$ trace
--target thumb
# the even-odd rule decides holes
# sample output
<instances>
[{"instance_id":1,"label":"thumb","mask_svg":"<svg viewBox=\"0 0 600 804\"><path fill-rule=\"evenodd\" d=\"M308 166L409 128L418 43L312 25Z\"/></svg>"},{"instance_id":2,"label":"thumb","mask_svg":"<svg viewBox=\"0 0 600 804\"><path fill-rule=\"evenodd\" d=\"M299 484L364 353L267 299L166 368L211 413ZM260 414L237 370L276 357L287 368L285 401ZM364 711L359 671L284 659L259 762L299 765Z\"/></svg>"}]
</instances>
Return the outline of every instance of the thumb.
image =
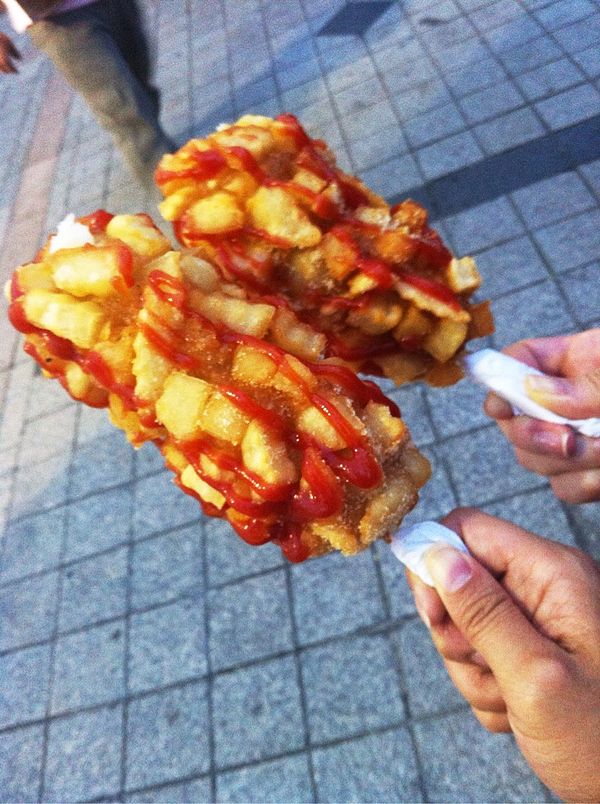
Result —
<instances>
[{"instance_id":1,"label":"thumb","mask_svg":"<svg viewBox=\"0 0 600 804\"><path fill-rule=\"evenodd\" d=\"M524 666L538 657L548 654L548 643L532 625L506 591L476 559L446 545L433 547L426 555L425 561L439 595L453 623L474 648L482 655L493 672L502 690L509 691L515 684Z\"/></svg>"},{"instance_id":2,"label":"thumb","mask_svg":"<svg viewBox=\"0 0 600 804\"><path fill-rule=\"evenodd\" d=\"M530 375L525 378L525 387L527 395L534 401L560 415L574 419L579 419L600 415L600 367L585 374L570 378Z\"/></svg>"}]
</instances>

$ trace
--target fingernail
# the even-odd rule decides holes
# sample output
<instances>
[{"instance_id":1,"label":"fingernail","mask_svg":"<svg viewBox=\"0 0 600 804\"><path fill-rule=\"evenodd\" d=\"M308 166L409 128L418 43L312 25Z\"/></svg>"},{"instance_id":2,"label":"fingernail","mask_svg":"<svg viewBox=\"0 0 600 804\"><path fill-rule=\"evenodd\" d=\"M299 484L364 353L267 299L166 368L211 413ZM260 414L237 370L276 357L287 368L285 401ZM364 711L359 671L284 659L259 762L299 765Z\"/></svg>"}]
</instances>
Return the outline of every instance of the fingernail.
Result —
<instances>
[{"instance_id":1,"label":"fingernail","mask_svg":"<svg viewBox=\"0 0 600 804\"><path fill-rule=\"evenodd\" d=\"M441 547L434 547L425 554L425 562L436 586L448 592L455 592L464 586L472 576L472 570L463 553L451 547L445 546Z\"/></svg>"},{"instance_id":2,"label":"fingernail","mask_svg":"<svg viewBox=\"0 0 600 804\"><path fill-rule=\"evenodd\" d=\"M431 623L427 614L421 602L415 593L415 606L418 614L423 623L425 624L428 629L431 629Z\"/></svg>"},{"instance_id":3,"label":"fingernail","mask_svg":"<svg viewBox=\"0 0 600 804\"><path fill-rule=\"evenodd\" d=\"M534 375L527 375L525 378L525 389L528 396L535 401L546 401L550 398L563 397L569 396L570 384L562 378Z\"/></svg>"}]
</instances>

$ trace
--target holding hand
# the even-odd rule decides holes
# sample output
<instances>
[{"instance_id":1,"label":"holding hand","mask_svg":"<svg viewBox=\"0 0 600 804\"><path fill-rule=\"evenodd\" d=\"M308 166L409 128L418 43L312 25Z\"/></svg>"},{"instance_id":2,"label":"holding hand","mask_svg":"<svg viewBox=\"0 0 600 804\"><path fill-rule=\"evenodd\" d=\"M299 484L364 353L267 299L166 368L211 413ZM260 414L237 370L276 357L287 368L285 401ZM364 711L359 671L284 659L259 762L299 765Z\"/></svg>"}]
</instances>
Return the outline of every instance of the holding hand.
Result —
<instances>
[{"instance_id":1,"label":"holding hand","mask_svg":"<svg viewBox=\"0 0 600 804\"><path fill-rule=\"evenodd\" d=\"M9 74L10 73L17 73L18 71L13 61L13 59L19 60L21 57L20 53L11 40L6 34L0 32L0 72Z\"/></svg>"},{"instance_id":2,"label":"holding hand","mask_svg":"<svg viewBox=\"0 0 600 804\"><path fill-rule=\"evenodd\" d=\"M459 509L450 514L443 523L459 534L472 553L472 557L446 546L436 546L427 553L426 562L435 584L435 591L409 572L409 581L420 613L455 685L472 707L483 726L494 732L512 731L523 754L537 775L562 798L581 801L600 801L600 577L600 570L593 560L580 551L544 539L507 522L471 509Z\"/></svg>"},{"instance_id":3,"label":"holding hand","mask_svg":"<svg viewBox=\"0 0 600 804\"><path fill-rule=\"evenodd\" d=\"M577 433L567 426L544 422L524 416L514 416L510 405L491 393L484 404L488 415L497 420L499 427L514 447L517 459L524 468L550 478L551 487L558 498L570 503L581 503L600 500L600 438L589 438ZM503 351L552 377L527 377L526 390L531 399L558 414L573 419L600 417L600 328L577 334L522 341Z\"/></svg>"}]
</instances>

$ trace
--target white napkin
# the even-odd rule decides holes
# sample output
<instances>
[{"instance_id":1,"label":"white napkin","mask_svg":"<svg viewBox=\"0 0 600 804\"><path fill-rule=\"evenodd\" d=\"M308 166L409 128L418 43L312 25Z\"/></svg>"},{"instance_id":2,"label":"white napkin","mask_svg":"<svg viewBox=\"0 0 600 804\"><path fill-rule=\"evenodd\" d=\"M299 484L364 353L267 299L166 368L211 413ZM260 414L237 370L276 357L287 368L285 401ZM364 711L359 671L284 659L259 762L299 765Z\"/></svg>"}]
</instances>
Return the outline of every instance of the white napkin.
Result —
<instances>
[{"instance_id":1,"label":"white napkin","mask_svg":"<svg viewBox=\"0 0 600 804\"><path fill-rule=\"evenodd\" d=\"M428 550L435 544L442 543L456 548L468 554L467 547L456 533L450 529L434 521L425 521L411 526L401 527L392 539L391 548L397 559L403 563L427 585L434 586L433 580L426 566L424 557Z\"/></svg>"},{"instance_id":2,"label":"white napkin","mask_svg":"<svg viewBox=\"0 0 600 804\"><path fill-rule=\"evenodd\" d=\"M77 248L87 244L94 244L94 238L89 228L75 220L75 216L71 213L66 216L57 226L57 233L51 237L48 251L52 254L57 251L63 249Z\"/></svg>"},{"instance_id":3,"label":"white napkin","mask_svg":"<svg viewBox=\"0 0 600 804\"><path fill-rule=\"evenodd\" d=\"M544 376L542 372L523 363L507 355L492 349L484 349L462 357L462 364L468 376L480 384L491 390L514 406L515 413L522 413L537 419L549 422L569 425L585 436L600 437L600 418L574 420L563 417L543 407L530 399L525 392L524 380L526 376L534 374Z\"/></svg>"}]
</instances>

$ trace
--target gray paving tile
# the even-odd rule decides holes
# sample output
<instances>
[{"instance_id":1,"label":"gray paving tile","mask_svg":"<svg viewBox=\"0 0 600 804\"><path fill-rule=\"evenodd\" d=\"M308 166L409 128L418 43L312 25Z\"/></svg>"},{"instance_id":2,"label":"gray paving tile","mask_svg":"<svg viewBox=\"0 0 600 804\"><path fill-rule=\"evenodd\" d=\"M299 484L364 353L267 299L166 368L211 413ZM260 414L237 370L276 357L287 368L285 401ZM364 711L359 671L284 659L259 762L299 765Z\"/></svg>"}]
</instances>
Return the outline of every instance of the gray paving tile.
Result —
<instances>
[{"instance_id":1,"label":"gray paving tile","mask_svg":"<svg viewBox=\"0 0 600 804\"><path fill-rule=\"evenodd\" d=\"M490 29L503 24L519 16L523 13L522 8L516 3L511 0L496 0L498 1L486 4L477 3L477 7L469 14L470 19L477 27L481 31Z\"/></svg>"},{"instance_id":2,"label":"gray paving tile","mask_svg":"<svg viewBox=\"0 0 600 804\"><path fill-rule=\"evenodd\" d=\"M600 94L591 84L583 84L580 86L574 87L551 97L536 103L535 107L546 122L553 130L557 130L589 118L598 113L600 105Z\"/></svg>"},{"instance_id":3,"label":"gray paving tile","mask_svg":"<svg viewBox=\"0 0 600 804\"><path fill-rule=\"evenodd\" d=\"M12 518L38 513L60 505L66 501L68 476L67 472L68 462L64 456L60 455L45 462L36 464L35 467L21 468L16 471L12 504L10 512ZM32 477L36 480L32 484Z\"/></svg>"},{"instance_id":4,"label":"gray paving tile","mask_svg":"<svg viewBox=\"0 0 600 804\"><path fill-rule=\"evenodd\" d=\"M132 587L132 608L139 608L167 601L185 595L193 599L199 604L203 588L202 567L202 533L200 523L174 532L135 544L133 551L131 587Z\"/></svg>"},{"instance_id":5,"label":"gray paving tile","mask_svg":"<svg viewBox=\"0 0 600 804\"><path fill-rule=\"evenodd\" d=\"M383 51L379 54L375 54L375 60L382 70L384 84L390 93L398 96L397 105L400 109L406 94L425 81L431 84L435 82L435 86L443 94L439 80L438 72L433 62L422 48L415 42L415 47L419 48L420 52L417 57L408 54L403 57L403 47L393 49L400 60L396 63L390 61L389 51ZM401 119L408 119L407 115ZM436 100L433 105L438 105ZM445 101L440 100L440 105Z\"/></svg>"},{"instance_id":6,"label":"gray paving tile","mask_svg":"<svg viewBox=\"0 0 600 804\"><path fill-rule=\"evenodd\" d=\"M407 582L404 567L395 557L385 542L377 542L374 547L374 559L380 566L385 588L385 593L389 603L390 614L394 618L413 616L416 612L413 597Z\"/></svg>"},{"instance_id":7,"label":"gray paving tile","mask_svg":"<svg viewBox=\"0 0 600 804\"><path fill-rule=\"evenodd\" d=\"M345 89L333 93L333 101L339 113L343 117L361 111L386 99L386 94L385 89L378 77L374 77Z\"/></svg>"},{"instance_id":8,"label":"gray paving tile","mask_svg":"<svg viewBox=\"0 0 600 804\"><path fill-rule=\"evenodd\" d=\"M212 802L210 781L206 778L184 782L126 795L124 801L129 802L139 802L143 804L163 804L167 801L173 804L196 804Z\"/></svg>"},{"instance_id":9,"label":"gray paving tile","mask_svg":"<svg viewBox=\"0 0 600 804\"><path fill-rule=\"evenodd\" d=\"M201 676L207 672L207 662L205 642L204 613L203 607L195 600L183 600L148 612L132 615L130 623L129 662L129 687L131 692L139 692Z\"/></svg>"},{"instance_id":10,"label":"gray paving tile","mask_svg":"<svg viewBox=\"0 0 600 804\"><path fill-rule=\"evenodd\" d=\"M52 692L51 708L52 714L78 707L91 706L112 701L124 696L124 622L121 620L62 637L57 640L54 664L54 682Z\"/></svg>"},{"instance_id":11,"label":"gray paving tile","mask_svg":"<svg viewBox=\"0 0 600 804\"><path fill-rule=\"evenodd\" d=\"M576 525L580 534L580 540L585 549L596 561L600 562L600 503L591 503L584 505L574 505L564 506L569 513L571 519Z\"/></svg>"},{"instance_id":12,"label":"gray paving tile","mask_svg":"<svg viewBox=\"0 0 600 804\"><path fill-rule=\"evenodd\" d=\"M442 80L438 77L430 78L424 77L410 88L403 89L396 93L392 88L394 106L401 122L405 122L424 113L446 105L452 102L452 97Z\"/></svg>"},{"instance_id":13,"label":"gray paving tile","mask_svg":"<svg viewBox=\"0 0 600 804\"><path fill-rule=\"evenodd\" d=\"M460 131L466 127L464 120L454 103L450 103L408 120L403 127L404 132L412 147L416 149Z\"/></svg>"},{"instance_id":14,"label":"gray paving tile","mask_svg":"<svg viewBox=\"0 0 600 804\"><path fill-rule=\"evenodd\" d=\"M292 580L294 607L300 643L305 643L352 631L362 626L371 625L384 619L384 614L377 590L377 581L372 556L368 551L350 558L333 554L292 567Z\"/></svg>"},{"instance_id":15,"label":"gray paving tile","mask_svg":"<svg viewBox=\"0 0 600 804\"><path fill-rule=\"evenodd\" d=\"M217 670L286 650L290 650L293 646L290 610L284 569L263 576L247 579L220 589L210 590L208 594L209 620L209 642L213 668Z\"/></svg>"},{"instance_id":16,"label":"gray paving tile","mask_svg":"<svg viewBox=\"0 0 600 804\"><path fill-rule=\"evenodd\" d=\"M483 410L483 402L485 398L485 390L466 379L453 386L445 388L427 388L425 391L428 397L431 414L437 430L441 437L451 436L486 424L490 422Z\"/></svg>"},{"instance_id":17,"label":"gray paving tile","mask_svg":"<svg viewBox=\"0 0 600 804\"><path fill-rule=\"evenodd\" d=\"M129 488L104 491L99 494L89 496L68 506L65 558L71 560L76 559L111 548L128 540L132 503L132 494Z\"/></svg>"},{"instance_id":18,"label":"gray paving tile","mask_svg":"<svg viewBox=\"0 0 600 804\"><path fill-rule=\"evenodd\" d=\"M115 430L111 434L102 436L77 446L73 455L70 494L72 499L91 493L128 481L131 477L133 457L133 450L121 433Z\"/></svg>"},{"instance_id":19,"label":"gray paving tile","mask_svg":"<svg viewBox=\"0 0 600 804\"><path fill-rule=\"evenodd\" d=\"M44 801L53 802L66 802L86 800L103 797L113 798L120 788L120 762L123 707L119 706L90 711L51 721L48 734L48 752L45 771Z\"/></svg>"},{"instance_id":20,"label":"gray paving tile","mask_svg":"<svg viewBox=\"0 0 600 804\"><path fill-rule=\"evenodd\" d=\"M213 702L215 737L215 751L217 769L268 758L289 751L294 751L303 747L304 739L300 699L294 657L284 657L232 672L219 675L214 679Z\"/></svg>"},{"instance_id":21,"label":"gray paving tile","mask_svg":"<svg viewBox=\"0 0 600 804\"><path fill-rule=\"evenodd\" d=\"M489 514L505 519L537 534L569 546L576 546L575 538L562 505L553 494L549 486L543 489L525 494L518 495L509 499L483 508Z\"/></svg>"},{"instance_id":22,"label":"gray paving tile","mask_svg":"<svg viewBox=\"0 0 600 804\"><path fill-rule=\"evenodd\" d=\"M154 444L146 444L139 449L135 451L134 455L135 471L136 477L141 477L148 474L157 472L164 468L164 460L161 454Z\"/></svg>"},{"instance_id":23,"label":"gray paving tile","mask_svg":"<svg viewBox=\"0 0 600 804\"><path fill-rule=\"evenodd\" d=\"M583 81L585 76L569 59L564 58L539 67L516 78L517 82L530 101L534 101L544 97L557 93Z\"/></svg>"},{"instance_id":24,"label":"gray paving tile","mask_svg":"<svg viewBox=\"0 0 600 804\"><path fill-rule=\"evenodd\" d=\"M54 511L23 519L7 524L4 539L4 551L2 555L0 578L2 583L30 574L54 568L59 562L64 534L64 508Z\"/></svg>"},{"instance_id":25,"label":"gray paving tile","mask_svg":"<svg viewBox=\"0 0 600 804\"><path fill-rule=\"evenodd\" d=\"M558 59L564 56L564 52L557 43L546 35L544 35L524 45L517 46L499 53L499 57L502 62L513 75L518 75L541 65Z\"/></svg>"},{"instance_id":26,"label":"gray paving tile","mask_svg":"<svg viewBox=\"0 0 600 804\"><path fill-rule=\"evenodd\" d=\"M183 493L174 485L172 473L166 471L161 474L141 479L134 484L134 514L133 518L134 534L138 538L199 519L201 514L199 504L193 498Z\"/></svg>"},{"instance_id":27,"label":"gray paving tile","mask_svg":"<svg viewBox=\"0 0 600 804\"><path fill-rule=\"evenodd\" d=\"M355 172L360 172L406 153L407 147L402 131L396 123L363 139L353 139L350 144L350 153Z\"/></svg>"},{"instance_id":28,"label":"gray paving tile","mask_svg":"<svg viewBox=\"0 0 600 804\"><path fill-rule=\"evenodd\" d=\"M570 303L573 314L578 323L583 325L594 322L598 315L597 294L600 283L600 263L596 262L589 265L560 275L559 282Z\"/></svg>"},{"instance_id":29,"label":"gray paving tile","mask_svg":"<svg viewBox=\"0 0 600 804\"><path fill-rule=\"evenodd\" d=\"M535 114L528 108L521 108L474 127L474 131L487 154L492 155L503 152L529 141L542 137L545 133L544 128Z\"/></svg>"},{"instance_id":30,"label":"gray paving tile","mask_svg":"<svg viewBox=\"0 0 600 804\"><path fill-rule=\"evenodd\" d=\"M573 58L589 78L597 78L600 74L600 51L597 46L593 46L574 55Z\"/></svg>"},{"instance_id":31,"label":"gray paving tile","mask_svg":"<svg viewBox=\"0 0 600 804\"><path fill-rule=\"evenodd\" d=\"M12 583L0 590L0 650L7 650L31 643L48 639L51 635L54 627L55 614L58 603L58 572L51 573Z\"/></svg>"},{"instance_id":32,"label":"gray paving tile","mask_svg":"<svg viewBox=\"0 0 600 804\"><path fill-rule=\"evenodd\" d=\"M591 185L596 195L600 194L600 158L587 164L580 166L579 170Z\"/></svg>"},{"instance_id":33,"label":"gray paving tile","mask_svg":"<svg viewBox=\"0 0 600 804\"><path fill-rule=\"evenodd\" d=\"M538 228L562 220L565 215L579 212L596 206L596 201L590 192L575 172L568 172L540 181L516 191L512 195L513 200L519 208L529 227Z\"/></svg>"},{"instance_id":34,"label":"gray paving tile","mask_svg":"<svg viewBox=\"0 0 600 804\"><path fill-rule=\"evenodd\" d=\"M125 615L126 607L127 565L128 549L123 547L108 553L71 565L64 570L61 600L59 614L59 632L81 627L103 620Z\"/></svg>"},{"instance_id":35,"label":"gray paving tile","mask_svg":"<svg viewBox=\"0 0 600 804\"><path fill-rule=\"evenodd\" d=\"M284 563L281 550L273 544L268 544L258 547L250 546L235 534L228 522L213 518L205 518L204 523L207 551L207 569L210 586L215 586L235 580L259 572L280 566Z\"/></svg>"},{"instance_id":36,"label":"gray paving tile","mask_svg":"<svg viewBox=\"0 0 600 804\"><path fill-rule=\"evenodd\" d=\"M496 427L492 426L467 435L460 435L452 438L438 447L440 453L446 457L459 497L459 504L464 505L482 505L498 497L506 496L541 486L540 476L529 473L517 464L511 447ZM460 460L456 460L456 455L460 455Z\"/></svg>"},{"instance_id":37,"label":"gray paving tile","mask_svg":"<svg viewBox=\"0 0 600 804\"><path fill-rule=\"evenodd\" d=\"M500 63L494 58L488 55L487 57L476 63L464 68L450 71L445 76L446 82L451 91L460 98L483 88L499 82L505 79L505 72Z\"/></svg>"},{"instance_id":38,"label":"gray paving tile","mask_svg":"<svg viewBox=\"0 0 600 804\"><path fill-rule=\"evenodd\" d=\"M433 441L434 436L425 400L424 389L418 385L406 386L398 388L382 379L380 383L385 393L399 406L403 419L409 427L414 442L420 447Z\"/></svg>"},{"instance_id":39,"label":"gray paving tile","mask_svg":"<svg viewBox=\"0 0 600 804\"><path fill-rule=\"evenodd\" d=\"M511 110L523 105L523 99L514 83L510 80L505 80L491 86L475 92L460 100L459 103L470 123L475 124Z\"/></svg>"},{"instance_id":40,"label":"gray paving tile","mask_svg":"<svg viewBox=\"0 0 600 804\"><path fill-rule=\"evenodd\" d=\"M391 645L387 636L377 636L349 638L303 651L301 655L302 672L306 698L309 727L312 743L320 743L360 735L375 729L399 724L405 716L399 685L399 678Z\"/></svg>"},{"instance_id":41,"label":"gray paving tile","mask_svg":"<svg viewBox=\"0 0 600 804\"><path fill-rule=\"evenodd\" d=\"M381 195L388 198L397 194L404 193L412 188L421 184L421 178L416 160L410 153L390 159L372 168L365 170L357 171L357 175L370 187Z\"/></svg>"},{"instance_id":42,"label":"gray paving tile","mask_svg":"<svg viewBox=\"0 0 600 804\"><path fill-rule=\"evenodd\" d=\"M371 735L335 746L319 749L312 752L319 800L326 802L355 801L367 802L422 801L415 758L409 733L404 727L380 734Z\"/></svg>"},{"instance_id":43,"label":"gray paving tile","mask_svg":"<svg viewBox=\"0 0 600 804\"><path fill-rule=\"evenodd\" d=\"M559 222L535 232L534 236L545 255L557 272L563 272L567 270L595 260L600 252L600 214L598 210L586 212Z\"/></svg>"},{"instance_id":44,"label":"gray paving tile","mask_svg":"<svg viewBox=\"0 0 600 804\"><path fill-rule=\"evenodd\" d=\"M484 33L484 36L494 52L501 53L524 44L533 40L543 34L543 28L530 17L518 17L504 24Z\"/></svg>"},{"instance_id":45,"label":"gray paving tile","mask_svg":"<svg viewBox=\"0 0 600 804\"><path fill-rule=\"evenodd\" d=\"M58 382L48 382L48 379L40 375L33 377L29 389L27 407L27 417L31 419L47 415L56 411L70 404L70 399Z\"/></svg>"},{"instance_id":46,"label":"gray paving tile","mask_svg":"<svg viewBox=\"0 0 600 804\"><path fill-rule=\"evenodd\" d=\"M50 645L43 645L0 656L0 727L21 723L44 717L48 695L48 686L50 674Z\"/></svg>"},{"instance_id":47,"label":"gray paving tile","mask_svg":"<svg viewBox=\"0 0 600 804\"><path fill-rule=\"evenodd\" d=\"M456 714L415 724L415 731L419 752L425 763L424 781L428 799L441 801L458 802L469 800L496 802L541 801L544 796L540 783L535 777L516 747L512 738L507 735L493 735L486 732L470 712Z\"/></svg>"},{"instance_id":48,"label":"gray paving tile","mask_svg":"<svg viewBox=\"0 0 600 804\"><path fill-rule=\"evenodd\" d=\"M247 802L251 801L270 802L310 802L314 800L312 792L307 757L303 754L247 767L217 775L217 800L221 802Z\"/></svg>"},{"instance_id":49,"label":"gray paving tile","mask_svg":"<svg viewBox=\"0 0 600 804\"><path fill-rule=\"evenodd\" d=\"M457 254L468 254L487 248L524 233L523 227L506 198L498 198L449 217L444 220L446 229L449 233L455 250Z\"/></svg>"},{"instance_id":50,"label":"gray paving tile","mask_svg":"<svg viewBox=\"0 0 600 804\"><path fill-rule=\"evenodd\" d=\"M464 701L447 674L442 660L434 646L427 628L416 618L402 626L394 635L404 673L404 680L407 692L410 715L416 717L447 711L461 705Z\"/></svg>"},{"instance_id":51,"label":"gray paving tile","mask_svg":"<svg viewBox=\"0 0 600 804\"><path fill-rule=\"evenodd\" d=\"M417 153L417 158L426 178L431 180L453 172L477 161L482 157L482 151L470 132L465 131L420 149Z\"/></svg>"},{"instance_id":52,"label":"gray paving tile","mask_svg":"<svg viewBox=\"0 0 600 804\"><path fill-rule=\"evenodd\" d=\"M205 773L209 765L207 693L206 682L203 681L180 688L157 693L131 702L128 708L128 745L126 783L129 788L142 787Z\"/></svg>"},{"instance_id":53,"label":"gray paving tile","mask_svg":"<svg viewBox=\"0 0 600 804\"><path fill-rule=\"evenodd\" d=\"M421 450L431 463L432 471L432 476L426 485L420 490L418 503L415 508L406 515L403 524L407 525L415 523L424 519L437 519L446 514L455 506L457 501L450 485L441 459L442 455L437 446L430 446Z\"/></svg>"},{"instance_id":54,"label":"gray paving tile","mask_svg":"<svg viewBox=\"0 0 600 804\"><path fill-rule=\"evenodd\" d=\"M587 0L572 0L568 3L555 2L534 12L535 15L545 28L551 31L590 16L598 11L597 6Z\"/></svg>"},{"instance_id":55,"label":"gray paving tile","mask_svg":"<svg viewBox=\"0 0 600 804\"><path fill-rule=\"evenodd\" d=\"M42 762L43 734L43 726L33 726L6 733L0 735L0 789L3 800L7 801L34 802L38 800L39 780Z\"/></svg>"}]
</instances>

